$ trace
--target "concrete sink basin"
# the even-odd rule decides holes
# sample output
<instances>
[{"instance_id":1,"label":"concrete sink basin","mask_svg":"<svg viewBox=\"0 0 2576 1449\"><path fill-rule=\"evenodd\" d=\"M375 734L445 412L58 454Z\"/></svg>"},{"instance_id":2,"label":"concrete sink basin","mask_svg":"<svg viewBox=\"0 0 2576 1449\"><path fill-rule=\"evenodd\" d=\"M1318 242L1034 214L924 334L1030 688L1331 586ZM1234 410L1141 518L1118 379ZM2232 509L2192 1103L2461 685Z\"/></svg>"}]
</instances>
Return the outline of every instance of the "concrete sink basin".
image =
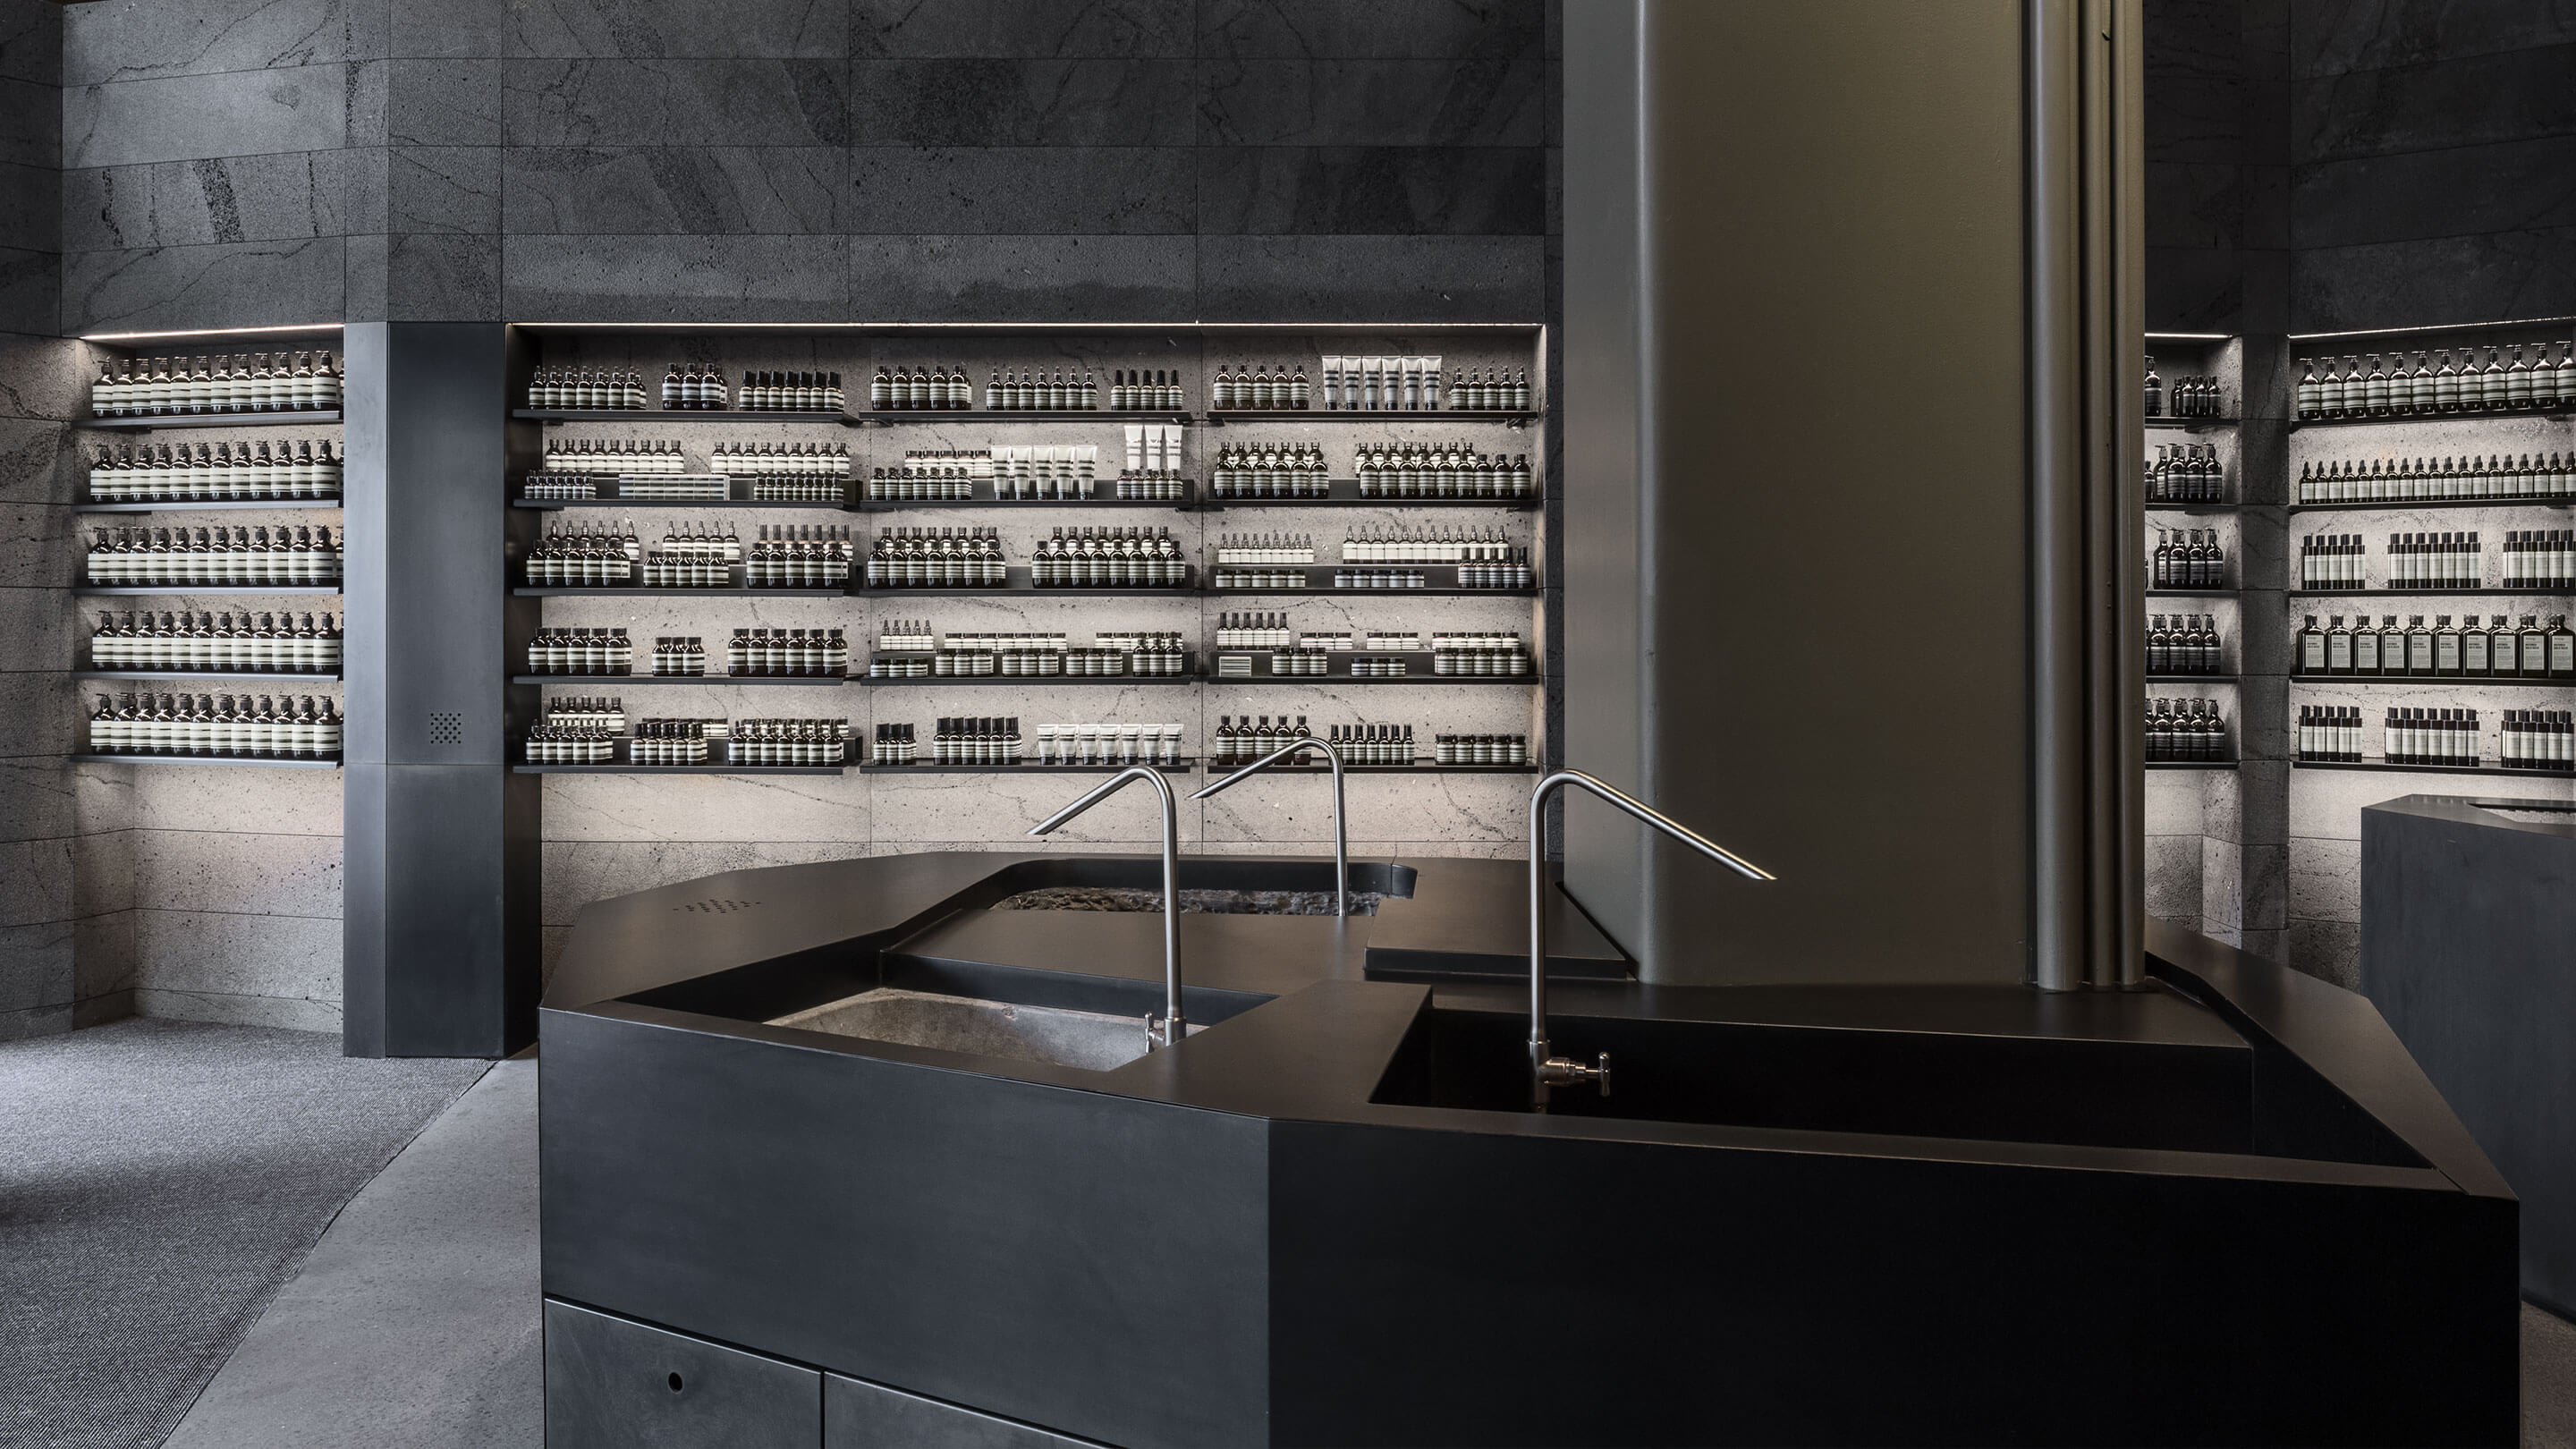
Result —
<instances>
[{"instance_id":1,"label":"concrete sink basin","mask_svg":"<svg viewBox=\"0 0 2576 1449\"><path fill-rule=\"evenodd\" d=\"M1128 1016L886 987L880 987L771 1020L768 1024L881 1042L1092 1070L1111 1070L1144 1056L1149 1048L1142 1016Z\"/></svg>"}]
</instances>

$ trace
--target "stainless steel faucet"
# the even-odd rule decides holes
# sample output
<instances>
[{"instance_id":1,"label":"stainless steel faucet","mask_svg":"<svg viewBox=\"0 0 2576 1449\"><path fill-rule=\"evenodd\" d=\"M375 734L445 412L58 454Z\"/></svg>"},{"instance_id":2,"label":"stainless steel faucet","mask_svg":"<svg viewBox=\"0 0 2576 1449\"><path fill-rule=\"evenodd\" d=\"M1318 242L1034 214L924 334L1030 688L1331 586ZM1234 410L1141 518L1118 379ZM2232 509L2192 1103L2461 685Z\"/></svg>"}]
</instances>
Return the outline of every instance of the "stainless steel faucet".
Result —
<instances>
[{"instance_id":1,"label":"stainless steel faucet","mask_svg":"<svg viewBox=\"0 0 2576 1449\"><path fill-rule=\"evenodd\" d=\"M1337 917L1347 918L1349 911L1348 849L1346 824L1344 760L1337 746L1307 734L1284 744L1221 780L1206 785L1191 796L1194 801L1211 797L1281 759L1310 747L1325 751L1331 766L1333 802Z\"/></svg>"},{"instance_id":2,"label":"stainless steel faucet","mask_svg":"<svg viewBox=\"0 0 2576 1449\"><path fill-rule=\"evenodd\" d=\"M1183 1039L1187 1032L1182 1004L1177 888L1177 822L1174 790L1165 774L1152 766L1139 765L1126 768L1028 831L1032 837L1048 835L1135 780L1149 780L1159 796L1162 828L1163 931L1166 972L1166 1010L1159 1027L1149 1016L1147 1023L1148 1046L1168 1046Z\"/></svg>"},{"instance_id":3,"label":"stainless steel faucet","mask_svg":"<svg viewBox=\"0 0 2576 1449\"><path fill-rule=\"evenodd\" d=\"M1546 1026L1546 963L1544 813L1548 799L1560 786L1575 785L1753 881L1773 881L1773 876L1631 796L1583 772L1563 769L1541 779L1530 796L1528 874L1530 996L1529 1050L1532 1111L1547 1112L1553 1087L1594 1082L1604 1098L1610 1094L1610 1063L1607 1051L1599 1054L1597 1063L1589 1065L1552 1054Z\"/></svg>"}]
</instances>

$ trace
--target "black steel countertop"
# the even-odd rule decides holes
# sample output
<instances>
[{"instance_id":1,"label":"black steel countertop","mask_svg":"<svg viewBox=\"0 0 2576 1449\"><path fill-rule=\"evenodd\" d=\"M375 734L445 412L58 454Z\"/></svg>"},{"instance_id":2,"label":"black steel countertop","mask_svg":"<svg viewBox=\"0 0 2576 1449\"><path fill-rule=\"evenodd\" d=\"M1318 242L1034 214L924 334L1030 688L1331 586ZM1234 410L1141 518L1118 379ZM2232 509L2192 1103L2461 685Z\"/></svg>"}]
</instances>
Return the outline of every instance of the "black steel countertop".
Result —
<instances>
[{"instance_id":1,"label":"black steel countertop","mask_svg":"<svg viewBox=\"0 0 2576 1449\"><path fill-rule=\"evenodd\" d=\"M1355 887L1411 871L1411 897L1388 896L1375 918L1187 914L1182 918L1185 1006L1197 1030L1185 1045L1103 1072L980 1057L766 1025L767 1018L880 984L879 962L900 962L913 981L975 994L1007 979L1007 998L1043 1005L1046 982L1065 982L1068 1004L1096 1008L1102 986L1129 989L1138 1014L1161 1005L1160 919L1153 913L986 910L994 902L1079 867L1153 873L1154 857L930 853L742 870L594 903L583 910L545 1003L547 1015L570 1012L1273 1119L1746 1146L1817 1145L1818 1133L1736 1126L1500 1113L1375 1103L1370 1099L1426 1003L1468 1012L1525 1013L1525 865L1514 860L1436 859L1354 862ZM2150 942L2157 979L2143 992L2050 994L2010 987L1679 987L1597 977L1626 963L1561 893L1551 915L1551 970L1592 971L1596 979L1552 978L1551 1014L2077 1042L2224 1053L2287 1049L2418 1149L2436 1169L2081 1145L1838 1135L1837 1150L2244 1175L2504 1189L2365 1000L2189 934L2160 929ZM1316 865L1312 858L1201 857L1184 860L1185 885L1223 884L1232 872ZM1462 973L1381 971L1380 958L1414 964L1443 952Z\"/></svg>"}]
</instances>

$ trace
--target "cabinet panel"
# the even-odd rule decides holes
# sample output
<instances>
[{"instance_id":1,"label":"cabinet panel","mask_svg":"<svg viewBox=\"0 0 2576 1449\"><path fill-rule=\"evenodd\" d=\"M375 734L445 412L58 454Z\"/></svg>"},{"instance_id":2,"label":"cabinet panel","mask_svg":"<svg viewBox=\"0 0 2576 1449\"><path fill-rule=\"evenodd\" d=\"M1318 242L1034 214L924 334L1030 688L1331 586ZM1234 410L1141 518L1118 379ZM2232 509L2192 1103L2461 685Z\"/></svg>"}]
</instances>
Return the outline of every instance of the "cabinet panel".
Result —
<instances>
[{"instance_id":1,"label":"cabinet panel","mask_svg":"<svg viewBox=\"0 0 2576 1449\"><path fill-rule=\"evenodd\" d=\"M817 1449L822 1440L821 1375L814 1370L550 1300L544 1306L547 1442L549 1449L681 1449L720 1444L737 1449Z\"/></svg>"},{"instance_id":2,"label":"cabinet panel","mask_svg":"<svg viewBox=\"0 0 2576 1449\"><path fill-rule=\"evenodd\" d=\"M879 1385L836 1375L824 1375L825 1449L1101 1449L1097 1441L1067 1436Z\"/></svg>"}]
</instances>

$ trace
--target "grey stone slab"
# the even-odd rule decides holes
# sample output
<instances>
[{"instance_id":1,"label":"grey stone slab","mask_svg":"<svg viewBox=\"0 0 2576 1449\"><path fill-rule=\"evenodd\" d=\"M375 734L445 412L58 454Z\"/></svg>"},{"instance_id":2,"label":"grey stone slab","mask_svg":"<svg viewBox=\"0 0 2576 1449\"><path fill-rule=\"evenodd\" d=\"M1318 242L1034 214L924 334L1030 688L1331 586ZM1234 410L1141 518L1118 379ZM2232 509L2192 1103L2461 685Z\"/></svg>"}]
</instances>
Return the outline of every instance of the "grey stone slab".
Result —
<instances>
[{"instance_id":1,"label":"grey stone slab","mask_svg":"<svg viewBox=\"0 0 2576 1449\"><path fill-rule=\"evenodd\" d=\"M1204 60L1199 79L1198 140L1205 145L1475 145L1534 146L1546 144L1546 70L1541 48L1533 44L1510 52L1471 55L1454 60L1238 58Z\"/></svg>"},{"instance_id":2,"label":"grey stone slab","mask_svg":"<svg viewBox=\"0 0 2576 1449\"><path fill-rule=\"evenodd\" d=\"M432 4L391 3L386 54L395 58L491 58L507 54L512 6L509 0L441 0Z\"/></svg>"},{"instance_id":3,"label":"grey stone slab","mask_svg":"<svg viewBox=\"0 0 2576 1449\"><path fill-rule=\"evenodd\" d=\"M76 1003L113 997L121 998L122 1008L113 1015L128 1015L132 1012L134 912L124 911L76 920L74 938L74 990Z\"/></svg>"},{"instance_id":4,"label":"grey stone slab","mask_svg":"<svg viewBox=\"0 0 2576 1449\"><path fill-rule=\"evenodd\" d=\"M74 838L74 869L71 903L73 917L80 919L124 914L137 906L134 889L134 841L130 829L94 829L90 822L84 822L84 833Z\"/></svg>"},{"instance_id":5,"label":"grey stone slab","mask_svg":"<svg viewBox=\"0 0 2576 1449\"><path fill-rule=\"evenodd\" d=\"M341 993L341 923L335 919L147 909L136 910L132 986L141 990L218 993L337 1004Z\"/></svg>"},{"instance_id":6,"label":"grey stone slab","mask_svg":"<svg viewBox=\"0 0 2576 1449\"><path fill-rule=\"evenodd\" d=\"M73 460L79 457L71 428L55 420L0 417L0 503L66 504L75 496L73 490L77 476ZM0 668L42 667L10 662L6 641L0 641ZM31 581L0 577L0 584L15 585Z\"/></svg>"},{"instance_id":7,"label":"grey stone slab","mask_svg":"<svg viewBox=\"0 0 2576 1449\"><path fill-rule=\"evenodd\" d=\"M2281 963L2349 990L2360 990L2359 955L2360 928L2358 922L2301 920L2293 917L2285 924Z\"/></svg>"},{"instance_id":8,"label":"grey stone slab","mask_svg":"<svg viewBox=\"0 0 2576 1449\"><path fill-rule=\"evenodd\" d=\"M10 0L0 6L0 77L52 85L60 83L63 63L63 7L40 0Z\"/></svg>"},{"instance_id":9,"label":"grey stone slab","mask_svg":"<svg viewBox=\"0 0 2576 1449\"><path fill-rule=\"evenodd\" d=\"M386 140L393 145L448 146L499 146L503 139L503 63L497 59L403 59L385 63L387 94Z\"/></svg>"},{"instance_id":10,"label":"grey stone slab","mask_svg":"<svg viewBox=\"0 0 2576 1449\"><path fill-rule=\"evenodd\" d=\"M390 126L392 68L387 61L371 61L351 65L343 89L345 120L342 143L352 147L380 146L388 142Z\"/></svg>"},{"instance_id":11,"label":"grey stone slab","mask_svg":"<svg viewBox=\"0 0 2576 1449\"><path fill-rule=\"evenodd\" d=\"M852 153L841 147L602 147L511 147L504 153L503 229L511 236L555 234L827 234L843 231ZM864 195L845 214L864 223Z\"/></svg>"},{"instance_id":12,"label":"grey stone slab","mask_svg":"<svg viewBox=\"0 0 2576 1449\"><path fill-rule=\"evenodd\" d=\"M0 843L0 927L14 927L73 919L76 838L62 837L53 839Z\"/></svg>"},{"instance_id":13,"label":"grey stone slab","mask_svg":"<svg viewBox=\"0 0 2576 1449\"><path fill-rule=\"evenodd\" d=\"M2237 167L2242 187L2243 222L2240 235L2242 244L2250 249L2285 251L2291 246L2290 167L2269 165Z\"/></svg>"},{"instance_id":14,"label":"grey stone slab","mask_svg":"<svg viewBox=\"0 0 2576 1449\"><path fill-rule=\"evenodd\" d=\"M850 239L849 298L853 314L873 319L1065 322L1102 319L1171 320L1194 316L1199 299L1194 284L1194 241L1187 237L1105 236L955 236L859 237Z\"/></svg>"},{"instance_id":15,"label":"grey stone slab","mask_svg":"<svg viewBox=\"0 0 2576 1449\"><path fill-rule=\"evenodd\" d=\"M2498 3L2460 3L2456 0L2300 0L2290 7L2289 62L2293 74L2304 77L2369 68L2409 64L2576 42L2576 7L2563 0L2502 0Z\"/></svg>"},{"instance_id":16,"label":"grey stone slab","mask_svg":"<svg viewBox=\"0 0 2576 1449\"><path fill-rule=\"evenodd\" d=\"M223 767L185 768L163 766L87 765L80 768L79 827L88 832L110 827L186 832L220 824L259 832L261 837L292 834L321 838L321 844L297 849L326 854L338 847L344 790L336 772L267 770Z\"/></svg>"},{"instance_id":17,"label":"grey stone slab","mask_svg":"<svg viewBox=\"0 0 2576 1449\"><path fill-rule=\"evenodd\" d=\"M344 253L344 321L352 323L385 321L388 315L392 237L382 230L347 237Z\"/></svg>"},{"instance_id":18,"label":"grey stone slab","mask_svg":"<svg viewBox=\"0 0 2576 1449\"><path fill-rule=\"evenodd\" d=\"M698 0L514 0L510 7L506 54L515 57L839 58L847 53L849 21L847 0L732 0L717 6Z\"/></svg>"},{"instance_id":19,"label":"grey stone slab","mask_svg":"<svg viewBox=\"0 0 2576 1449\"><path fill-rule=\"evenodd\" d=\"M343 296L343 244L341 238L325 237L299 241L272 241L79 253L64 259L62 317L64 329L75 332L300 324L339 320Z\"/></svg>"},{"instance_id":20,"label":"grey stone slab","mask_svg":"<svg viewBox=\"0 0 2576 1449\"><path fill-rule=\"evenodd\" d=\"M86 735L82 696L66 672L55 671L0 674L0 720L8 721L7 743L0 746L0 757L19 759L44 759L79 752Z\"/></svg>"},{"instance_id":21,"label":"grey stone slab","mask_svg":"<svg viewBox=\"0 0 2576 1449\"><path fill-rule=\"evenodd\" d=\"M59 253L0 247L0 332L50 334L60 329L59 297L63 264Z\"/></svg>"},{"instance_id":22,"label":"grey stone slab","mask_svg":"<svg viewBox=\"0 0 2576 1449\"><path fill-rule=\"evenodd\" d=\"M1193 62L1169 59L960 58L954 59L862 58L850 63L851 139L858 145L982 146L1188 146L1195 138Z\"/></svg>"},{"instance_id":23,"label":"grey stone slab","mask_svg":"<svg viewBox=\"0 0 2576 1449\"><path fill-rule=\"evenodd\" d=\"M350 153L340 149L77 169L63 173L61 233L66 250L91 251L305 238L340 234L349 228Z\"/></svg>"},{"instance_id":24,"label":"grey stone slab","mask_svg":"<svg viewBox=\"0 0 2576 1449\"><path fill-rule=\"evenodd\" d=\"M2486 233L2576 226L2576 190L2568 181L2576 172L2576 135L2335 161L2298 167L2293 174L2291 202L2293 237L2300 248L2336 247Z\"/></svg>"},{"instance_id":25,"label":"grey stone slab","mask_svg":"<svg viewBox=\"0 0 2576 1449\"><path fill-rule=\"evenodd\" d=\"M2148 0L2144 7L2142 65L2151 85L2168 76L2231 76L2239 73L2240 19L2242 7L2238 0Z\"/></svg>"},{"instance_id":26,"label":"grey stone slab","mask_svg":"<svg viewBox=\"0 0 2576 1449\"><path fill-rule=\"evenodd\" d=\"M400 146L389 148L389 230L400 236L419 233L499 234L502 220L502 150L498 147L442 147Z\"/></svg>"},{"instance_id":27,"label":"grey stone slab","mask_svg":"<svg viewBox=\"0 0 2576 1449\"><path fill-rule=\"evenodd\" d=\"M0 841L58 838L74 835L79 829L76 806L77 792L74 771L60 757L0 757Z\"/></svg>"},{"instance_id":28,"label":"grey stone slab","mask_svg":"<svg viewBox=\"0 0 2576 1449\"><path fill-rule=\"evenodd\" d=\"M2235 250L2188 247L2148 247L2145 256L2147 326L2153 330L2190 331L2233 331L2242 312L2244 277L2242 255Z\"/></svg>"},{"instance_id":29,"label":"grey stone slab","mask_svg":"<svg viewBox=\"0 0 2576 1449\"><path fill-rule=\"evenodd\" d=\"M75 572L75 537L73 517L63 505L31 502L0 504L0 580L12 585L46 588L71 583Z\"/></svg>"},{"instance_id":30,"label":"grey stone slab","mask_svg":"<svg viewBox=\"0 0 2576 1449\"><path fill-rule=\"evenodd\" d=\"M399 234L391 238L386 274L385 316L392 321L499 321L505 317L502 301L503 242L497 235Z\"/></svg>"},{"instance_id":31,"label":"grey stone slab","mask_svg":"<svg viewBox=\"0 0 2576 1449\"><path fill-rule=\"evenodd\" d=\"M2427 325L2576 314L2576 227L2556 227L2345 246L2303 248L2292 254L2290 270L2293 330L2305 332Z\"/></svg>"},{"instance_id":32,"label":"grey stone slab","mask_svg":"<svg viewBox=\"0 0 2576 1449\"><path fill-rule=\"evenodd\" d=\"M2245 197L2241 167L2212 163L2149 162L2145 167L2146 237L2150 246L2226 250L2239 245L2243 228Z\"/></svg>"},{"instance_id":33,"label":"grey stone slab","mask_svg":"<svg viewBox=\"0 0 2576 1449\"><path fill-rule=\"evenodd\" d=\"M1547 230L1550 192L1547 151L1534 147L1279 147L1207 146L1198 150L1200 231L1207 234L1413 234L1528 235Z\"/></svg>"},{"instance_id":34,"label":"grey stone slab","mask_svg":"<svg viewBox=\"0 0 2576 1449\"><path fill-rule=\"evenodd\" d=\"M196 0L184 5L155 4L144 0L121 0L117 3L73 6L64 27L63 79L70 86L150 77L255 72L366 58L382 53L384 0Z\"/></svg>"},{"instance_id":35,"label":"grey stone slab","mask_svg":"<svg viewBox=\"0 0 2576 1449\"><path fill-rule=\"evenodd\" d=\"M2153 88L2154 102L2146 108L2144 158L2150 162L2233 163L2243 159L2245 82L2236 78L2204 77L2161 77Z\"/></svg>"},{"instance_id":36,"label":"grey stone slab","mask_svg":"<svg viewBox=\"0 0 2576 1449\"><path fill-rule=\"evenodd\" d=\"M65 668L88 633L87 617L67 588L32 588L0 587L0 668L39 671Z\"/></svg>"},{"instance_id":37,"label":"grey stone slab","mask_svg":"<svg viewBox=\"0 0 2576 1449\"><path fill-rule=\"evenodd\" d=\"M812 321L848 317L851 242L841 237L755 236L595 236L587 237L513 237L504 255L504 314L514 320Z\"/></svg>"},{"instance_id":38,"label":"grey stone slab","mask_svg":"<svg viewBox=\"0 0 2576 1449\"><path fill-rule=\"evenodd\" d=\"M1454 3L1420 5L1386 4L1379 0L1209 0L1199 8L1200 53L1212 56L1362 58L1461 58L1492 50L1544 49L1547 9L1541 0L1458 0Z\"/></svg>"},{"instance_id":39,"label":"grey stone slab","mask_svg":"<svg viewBox=\"0 0 2576 1449\"><path fill-rule=\"evenodd\" d=\"M346 230L352 238L389 232L392 228L392 148L383 144L351 148L339 154L344 181L342 207Z\"/></svg>"},{"instance_id":40,"label":"grey stone slab","mask_svg":"<svg viewBox=\"0 0 2576 1449\"><path fill-rule=\"evenodd\" d=\"M581 906L593 901L736 869L856 857L865 853L858 845L835 842L680 842L549 842L543 846L542 921L548 925L571 926ZM989 778L970 776L929 777L948 780ZM1023 781L1048 777L1008 777Z\"/></svg>"},{"instance_id":41,"label":"grey stone slab","mask_svg":"<svg viewBox=\"0 0 2576 1449\"><path fill-rule=\"evenodd\" d=\"M850 139L850 103L842 65L831 61L762 59L529 59L508 61L504 68L503 116L508 145L839 145Z\"/></svg>"},{"instance_id":42,"label":"grey stone slab","mask_svg":"<svg viewBox=\"0 0 2576 1449\"><path fill-rule=\"evenodd\" d=\"M849 42L853 55L921 58L1046 57L1061 59L1139 56L1186 57L1194 53L1194 0L953 0L927 5L914 0L852 0Z\"/></svg>"},{"instance_id":43,"label":"grey stone slab","mask_svg":"<svg viewBox=\"0 0 2576 1449\"><path fill-rule=\"evenodd\" d=\"M43 336L0 330L0 417L66 420L88 416L88 386L96 373L85 345L53 336L49 327Z\"/></svg>"},{"instance_id":44,"label":"grey stone slab","mask_svg":"<svg viewBox=\"0 0 2576 1449\"><path fill-rule=\"evenodd\" d=\"M315 65L283 70L123 81L71 87L62 92L63 140L60 163L66 167L108 166L207 157L318 150L343 145L348 130L347 66Z\"/></svg>"},{"instance_id":45,"label":"grey stone slab","mask_svg":"<svg viewBox=\"0 0 2576 1449\"><path fill-rule=\"evenodd\" d=\"M2388 69L2367 70L2304 80L2293 84L2288 159L2301 163L2387 153L2514 141L2576 132L2576 101L2564 81L2576 68L2576 43Z\"/></svg>"},{"instance_id":46,"label":"grey stone slab","mask_svg":"<svg viewBox=\"0 0 2576 1449\"><path fill-rule=\"evenodd\" d=\"M1195 230L1199 218L1192 149L1184 147L1083 146L1079 147L863 147L851 151L850 230L865 234L1185 234Z\"/></svg>"},{"instance_id":47,"label":"grey stone slab","mask_svg":"<svg viewBox=\"0 0 2576 1449\"><path fill-rule=\"evenodd\" d=\"M1543 237L1454 237L1288 236L1284 237L1205 237L1198 242L1201 315L1209 321L1329 321L1406 323L1536 321L1542 316Z\"/></svg>"},{"instance_id":48,"label":"grey stone slab","mask_svg":"<svg viewBox=\"0 0 2576 1449\"><path fill-rule=\"evenodd\" d=\"M137 988L133 993L133 1015L150 1018L265 1027L333 1034L340 1032L343 1018L338 1002L274 997L240 993Z\"/></svg>"},{"instance_id":49,"label":"grey stone slab","mask_svg":"<svg viewBox=\"0 0 2576 1449\"><path fill-rule=\"evenodd\" d=\"M0 1042L19 1040L66 1033L74 1029L76 1013L71 1005L57 1005L14 1010L0 1010Z\"/></svg>"},{"instance_id":50,"label":"grey stone slab","mask_svg":"<svg viewBox=\"0 0 2576 1449\"><path fill-rule=\"evenodd\" d=\"M35 1008L68 1007L75 998L72 923L68 919L20 926L0 926L0 1012L23 1011Z\"/></svg>"},{"instance_id":51,"label":"grey stone slab","mask_svg":"<svg viewBox=\"0 0 2576 1449\"><path fill-rule=\"evenodd\" d=\"M386 1449L537 1447L544 1438L537 1185L537 1065L532 1059L498 1063L351 1199L195 1402L168 1442L179 1449L240 1449L367 1444Z\"/></svg>"},{"instance_id":52,"label":"grey stone slab","mask_svg":"<svg viewBox=\"0 0 2576 1449\"><path fill-rule=\"evenodd\" d=\"M232 915L293 917L337 921L342 909L342 855L339 837L252 833L240 829L134 831L135 886L137 906L159 910Z\"/></svg>"},{"instance_id":53,"label":"grey stone slab","mask_svg":"<svg viewBox=\"0 0 2576 1449\"><path fill-rule=\"evenodd\" d=\"M544 830L551 841L707 841L717 839L838 842L855 847L869 837L870 777L854 774L841 776L697 777L551 775L544 778Z\"/></svg>"},{"instance_id":54,"label":"grey stone slab","mask_svg":"<svg viewBox=\"0 0 2576 1449\"><path fill-rule=\"evenodd\" d=\"M0 160L27 166L60 165L63 116L62 92L54 86L0 77Z\"/></svg>"}]
</instances>

